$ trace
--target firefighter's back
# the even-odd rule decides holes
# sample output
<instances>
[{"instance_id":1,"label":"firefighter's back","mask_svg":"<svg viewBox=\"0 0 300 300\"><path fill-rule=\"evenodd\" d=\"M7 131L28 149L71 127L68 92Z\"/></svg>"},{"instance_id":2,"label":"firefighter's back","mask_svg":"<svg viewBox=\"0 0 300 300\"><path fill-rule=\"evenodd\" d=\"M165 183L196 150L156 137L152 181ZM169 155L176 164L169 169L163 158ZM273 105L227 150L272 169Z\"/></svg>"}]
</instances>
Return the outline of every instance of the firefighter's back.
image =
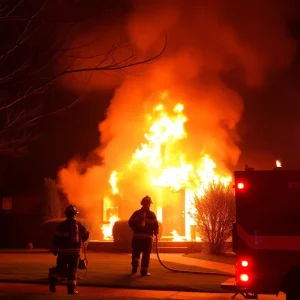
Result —
<instances>
[{"instance_id":1,"label":"firefighter's back","mask_svg":"<svg viewBox=\"0 0 300 300\"><path fill-rule=\"evenodd\" d=\"M74 219L66 219L59 224L57 228L57 235L59 239L59 246L58 248L62 251L65 249L69 249L69 250L73 249L77 249L81 247L81 242L79 232L79 223Z\"/></svg>"}]
</instances>

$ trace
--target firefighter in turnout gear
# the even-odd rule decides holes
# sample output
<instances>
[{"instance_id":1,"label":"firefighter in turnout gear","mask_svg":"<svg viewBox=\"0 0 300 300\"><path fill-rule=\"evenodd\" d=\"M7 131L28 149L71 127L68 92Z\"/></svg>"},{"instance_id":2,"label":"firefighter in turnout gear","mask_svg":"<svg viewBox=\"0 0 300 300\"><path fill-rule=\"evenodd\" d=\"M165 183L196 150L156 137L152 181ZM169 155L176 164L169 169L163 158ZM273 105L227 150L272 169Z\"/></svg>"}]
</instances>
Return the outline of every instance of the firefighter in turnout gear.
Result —
<instances>
[{"instance_id":1,"label":"firefighter in turnout gear","mask_svg":"<svg viewBox=\"0 0 300 300\"><path fill-rule=\"evenodd\" d=\"M49 275L50 279L49 287L51 292L55 292L57 282L63 277L67 277L67 284L68 294L79 294L76 290L78 264L83 244L89 237L89 232L82 224L75 219L78 212L77 208L70 204L65 210L66 219L58 225L53 238L52 249L53 254L57 257L56 266Z\"/></svg>"},{"instance_id":2,"label":"firefighter in turnout gear","mask_svg":"<svg viewBox=\"0 0 300 300\"><path fill-rule=\"evenodd\" d=\"M153 240L153 234L157 236L159 229L159 225L156 216L154 212L150 211L150 207L152 203L150 196L145 196L141 202L142 208L138 210L133 213L129 220L129 225L133 231L132 248L132 274L136 274L138 269L141 253L142 255L141 266L140 271L142 276L152 275L148 271Z\"/></svg>"}]
</instances>

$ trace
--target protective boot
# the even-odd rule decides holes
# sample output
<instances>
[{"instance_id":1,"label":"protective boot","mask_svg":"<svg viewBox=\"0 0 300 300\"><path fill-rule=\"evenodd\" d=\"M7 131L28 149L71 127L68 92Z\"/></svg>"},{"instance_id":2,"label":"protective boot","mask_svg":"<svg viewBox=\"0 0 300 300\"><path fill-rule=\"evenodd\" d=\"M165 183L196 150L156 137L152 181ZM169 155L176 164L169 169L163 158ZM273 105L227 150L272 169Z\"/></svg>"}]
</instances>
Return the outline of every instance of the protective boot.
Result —
<instances>
[{"instance_id":1,"label":"protective boot","mask_svg":"<svg viewBox=\"0 0 300 300\"><path fill-rule=\"evenodd\" d=\"M78 294L78 290L77 292L76 287L75 285L67 285L68 293L69 294L75 294L73 295Z\"/></svg>"},{"instance_id":2,"label":"protective boot","mask_svg":"<svg viewBox=\"0 0 300 300\"><path fill-rule=\"evenodd\" d=\"M57 279L52 275L54 274L54 270L53 268L49 268L49 272L48 276L49 280L49 288L50 292L54 293L55 291L56 293L56 289Z\"/></svg>"},{"instance_id":3,"label":"protective boot","mask_svg":"<svg viewBox=\"0 0 300 300\"><path fill-rule=\"evenodd\" d=\"M142 271L141 273L141 277L150 276L151 276L151 273L150 273L146 271Z\"/></svg>"},{"instance_id":4,"label":"protective boot","mask_svg":"<svg viewBox=\"0 0 300 300\"><path fill-rule=\"evenodd\" d=\"M49 281L49 290L53 293L57 292L56 291L56 285L57 281L56 278L52 277L51 277Z\"/></svg>"},{"instance_id":5,"label":"protective boot","mask_svg":"<svg viewBox=\"0 0 300 300\"><path fill-rule=\"evenodd\" d=\"M136 274L139 266L139 259L137 258L132 258L132 264L131 262L132 268L132 275Z\"/></svg>"}]
</instances>

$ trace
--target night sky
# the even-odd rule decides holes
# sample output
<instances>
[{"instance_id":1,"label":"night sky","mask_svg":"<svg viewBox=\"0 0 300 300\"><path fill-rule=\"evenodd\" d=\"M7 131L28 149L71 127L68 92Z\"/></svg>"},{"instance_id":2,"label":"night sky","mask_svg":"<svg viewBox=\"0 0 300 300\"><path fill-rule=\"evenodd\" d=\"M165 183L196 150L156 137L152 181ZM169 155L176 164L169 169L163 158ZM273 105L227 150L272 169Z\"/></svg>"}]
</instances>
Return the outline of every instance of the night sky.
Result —
<instances>
[{"instance_id":1,"label":"night sky","mask_svg":"<svg viewBox=\"0 0 300 300\"><path fill-rule=\"evenodd\" d=\"M300 17L295 14L286 19L287 33L293 37L298 48L290 63L280 70L274 70L270 68L263 84L255 87L249 87L240 80L241 70L233 68L228 73L221 75L225 83L239 93L244 103L244 111L237 129L241 139L238 144L242 152L236 169L244 167L245 163L256 168L270 168L274 166L275 159L281 159L284 166L291 168L300 168L300 52L299 48L300 36ZM85 157L99 145L99 134L98 125L100 121L104 119L106 110L114 94L114 90L118 85L118 79L116 82L98 90L92 89L88 90L81 101L67 110L53 116L46 117L36 122L30 130L37 135L36 139L28 142L28 151L23 157L13 158L5 156L1 157L3 176L19 177L26 173L28 178L42 178L48 176L55 178L59 168L67 164L70 159L77 155ZM73 16L90 15L92 10L96 15L92 21L94 29L98 21L102 26L96 39L100 39L105 30L110 23L122 27L133 6L127 1L115 1L118 5L107 13L103 13L105 6L100 9L95 3L100 1L82 1L81 5L72 10ZM42 112L52 111L56 106L71 102L78 94L58 80L42 94L34 95L30 105L37 102L38 97L42 97L43 108ZM59 19L68 15L67 10L62 10L55 14L55 3L45 15ZM48 76L56 72L57 65L53 62L42 74ZM13 28L11 22L8 31L1 30L1 40L12 41L7 32ZM297 1L284 1L295 11ZM31 53L27 48L27 52L17 55L20 61ZM18 10L26 15L31 10L25 6ZM3 87L0 91L2 98L8 90ZM42 39L35 37L34 41L38 44L43 43ZM32 85L34 78L29 82L24 81L23 86ZM102 78L105 83L105 76L110 79L111 74L104 74ZM10 86L8 92L11 96L14 88ZM49 36L50 44L54 38L54 33ZM67 1L66 7L76 1ZM269 8L274 9L269 0L264 2L270 4ZM183 1L188 5L194 1ZM254 14L251 21L255 22ZM55 27L67 26L63 24ZM172 43L172 34L169 41Z\"/></svg>"}]
</instances>

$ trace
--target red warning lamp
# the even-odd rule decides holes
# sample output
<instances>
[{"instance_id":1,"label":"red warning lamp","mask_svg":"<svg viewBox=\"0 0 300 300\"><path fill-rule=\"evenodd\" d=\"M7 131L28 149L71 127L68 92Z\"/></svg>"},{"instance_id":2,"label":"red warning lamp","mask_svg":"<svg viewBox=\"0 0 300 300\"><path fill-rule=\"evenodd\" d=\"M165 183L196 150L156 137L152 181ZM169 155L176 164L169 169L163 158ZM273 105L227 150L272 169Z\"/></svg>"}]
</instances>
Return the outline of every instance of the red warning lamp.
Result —
<instances>
[{"instance_id":1,"label":"red warning lamp","mask_svg":"<svg viewBox=\"0 0 300 300\"><path fill-rule=\"evenodd\" d=\"M238 282L241 286L248 286L253 283L252 282L253 280L252 279L253 275L251 271L252 267L252 260L245 257L237 260L236 271L236 278Z\"/></svg>"},{"instance_id":2,"label":"red warning lamp","mask_svg":"<svg viewBox=\"0 0 300 300\"><path fill-rule=\"evenodd\" d=\"M241 274L240 276L240 280L243 282L248 282L249 281L249 277L248 274Z\"/></svg>"},{"instance_id":3,"label":"red warning lamp","mask_svg":"<svg viewBox=\"0 0 300 300\"><path fill-rule=\"evenodd\" d=\"M245 186L243 182L239 182L237 185L237 187L240 191L241 190L245 188Z\"/></svg>"},{"instance_id":4,"label":"red warning lamp","mask_svg":"<svg viewBox=\"0 0 300 300\"><path fill-rule=\"evenodd\" d=\"M247 260L242 260L241 262L241 266L244 267L248 267L249 264Z\"/></svg>"}]
</instances>

